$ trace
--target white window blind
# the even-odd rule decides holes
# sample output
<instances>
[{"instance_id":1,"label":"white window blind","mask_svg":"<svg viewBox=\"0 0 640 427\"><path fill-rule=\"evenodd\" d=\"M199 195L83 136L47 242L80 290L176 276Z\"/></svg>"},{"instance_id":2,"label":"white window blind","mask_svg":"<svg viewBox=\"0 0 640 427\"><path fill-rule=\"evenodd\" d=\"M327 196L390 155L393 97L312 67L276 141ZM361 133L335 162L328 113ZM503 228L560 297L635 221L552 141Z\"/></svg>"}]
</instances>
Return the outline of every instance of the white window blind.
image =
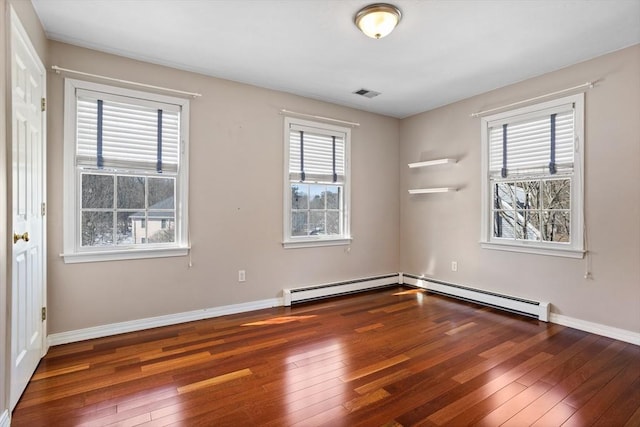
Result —
<instances>
[{"instance_id":1,"label":"white window blind","mask_svg":"<svg viewBox=\"0 0 640 427\"><path fill-rule=\"evenodd\" d=\"M289 129L289 176L291 181L298 181L332 183L345 183L345 135L339 132L322 131L312 128L292 124Z\"/></svg>"},{"instance_id":2,"label":"white window blind","mask_svg":"<svg viewBox=\"0 0 640 427\"><path fill-rule=\"evenodd\" d=\"M489 172L491 176L534 175L564 173L573 171L575 147L574 114L573 104L538 112L522 117L517 117L507 121L500 121L489 123Z\"/></svg>"},{"instance_id":3,"label":"white window blind","mask_svg":"<svg viewBox=\"0 0 640 427\"><path fill-rule=\"evenodd\" d=\"M147 101L86 90L77 90L77 132L76 165L82 167L99 168L103 167L142 170L177 172L180 158L180 108L176 105Z\"/></svg>"}]
</instances>

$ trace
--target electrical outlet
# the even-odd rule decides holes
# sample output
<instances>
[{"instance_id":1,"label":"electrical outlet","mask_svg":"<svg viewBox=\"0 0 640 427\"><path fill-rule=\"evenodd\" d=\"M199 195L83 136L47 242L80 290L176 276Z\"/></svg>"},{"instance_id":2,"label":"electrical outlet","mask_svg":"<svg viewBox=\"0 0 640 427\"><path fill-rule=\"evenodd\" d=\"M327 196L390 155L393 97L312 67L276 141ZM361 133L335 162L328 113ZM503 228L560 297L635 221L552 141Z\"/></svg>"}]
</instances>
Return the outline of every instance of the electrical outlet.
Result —
<instances>
[{"instance_id":1,"label":"electrical outlet","mask_svg":"<svg viewBox=\"0 0 640 427\"><path fill-rule=\"evenodd\" d=\"M238 273L238 281L241 282L245 282L246 280L246 274L245 270L239 270Z\"/></svg>"},{"instance_id":2,"label":"electrical outlet","mask_svg":"<svg viewBox=\"0 0 640 427\"><path fill-rule=\"evenodd\" d=\"M457 261L452 261L451 264L451 271L456 272L458 268L458 266Z\"/></svg>"}]
</instances>

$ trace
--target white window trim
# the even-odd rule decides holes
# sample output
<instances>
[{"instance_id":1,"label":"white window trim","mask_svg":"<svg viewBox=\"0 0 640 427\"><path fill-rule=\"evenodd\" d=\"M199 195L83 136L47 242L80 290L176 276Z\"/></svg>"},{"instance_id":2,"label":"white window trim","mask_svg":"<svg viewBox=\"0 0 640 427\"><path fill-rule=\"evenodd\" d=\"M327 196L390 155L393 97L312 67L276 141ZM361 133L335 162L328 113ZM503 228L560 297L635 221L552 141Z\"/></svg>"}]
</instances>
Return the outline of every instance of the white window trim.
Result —
<instances>
[{"instance_id":1,"label":"white window trim","mask_svg":"<svg viewBox=\"0 0 640 427\"><path fill-rule=\"evenodd\" d=\"M575 258L581 258L585 255L584 239L584 93L577 94L481 118L481 219L481 233L480 246L485 249L490 249L533 254ZM571 244L514 240L505 240L493 237L491 232L492 214L491 216L492 193L489 189L489 129L490 123L568 104L575 103L575 112L574 125L576 138L575 143L574 170L572 178L571 207Z\"/></svg>"},{"instance_id":2,"label":"white window trim","mask_svg":"<svg viewBox=\"0 0 640 427\"><path fill-rule=\"evenodd\" d=\"M351 237L348 238L338 238L340 239L333 238L329 239L325 238L310 239L306 238L307 239L297 241L293 240L283 242L283 248L303 248L316 247L331 246L346 245L350 245L352 241Z\"/></svg>"},{"instance_id":3,"label":"white window trim","mask_svg":"<svg viewBox=\"0 0 640 427\"><path fill-rule=\"evenodd\" d=\"M284 148L283 211L283 247L287 249L345 245L349 245L352 241L352 237L350 233L351 183L351 176L350 172L351 166L350 160L351 142L351 129L347 127L343 127L314 121L310 121L291 117L285 117L284 124ZM334 236L290 236L291 210L291 194L289 172L289 158L290 150L289 131L291 123L292 124L324 130L343 133L345 134L345 182L343 186L344 219L343 234Z\"/></svg>"},{"instance_id":4,"label":"white window trim","mask_svg":"<svg viewBox=\"0 0 640 427\"><path fill-rule=\"evenodd\" d=\"M72 79L65 79L64 96L64 129L63 190L63 253L64 263L77 263L155 258L162 257L185 256L189 253L188 211L189 119L189 100L180 98ZM83 89L165 103L181 106L181 161L177 177L176 194L176 227L178 231L175 244L150 245L143 247L134 247L80 248L79 208L80 198L78 189L80 184L76 171L75 159L76 143L76 89Z\"/></svg>"}]
</instances>

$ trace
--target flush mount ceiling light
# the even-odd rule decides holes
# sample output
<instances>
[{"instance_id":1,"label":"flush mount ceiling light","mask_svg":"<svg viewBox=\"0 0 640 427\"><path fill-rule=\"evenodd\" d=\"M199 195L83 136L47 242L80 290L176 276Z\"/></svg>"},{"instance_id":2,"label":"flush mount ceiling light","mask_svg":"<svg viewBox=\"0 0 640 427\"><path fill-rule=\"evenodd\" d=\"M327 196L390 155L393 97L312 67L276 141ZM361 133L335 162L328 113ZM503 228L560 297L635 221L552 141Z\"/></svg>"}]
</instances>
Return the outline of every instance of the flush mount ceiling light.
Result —
<instances>
[{"instance_id":1,"label":"flush mount ceiling light","mask_svg":"<svg viewBox=\"0 0 640 427\"><path fill-rule=\"evenodd\" d=\"M378 39L386 36L390 34L400 21L402 15L400 10L396 7L392 5L383 3L379 3L369 5L361 9L355 16L354 20L355 24L363 33L369 37Z\"/></svg>"}]
</instances>

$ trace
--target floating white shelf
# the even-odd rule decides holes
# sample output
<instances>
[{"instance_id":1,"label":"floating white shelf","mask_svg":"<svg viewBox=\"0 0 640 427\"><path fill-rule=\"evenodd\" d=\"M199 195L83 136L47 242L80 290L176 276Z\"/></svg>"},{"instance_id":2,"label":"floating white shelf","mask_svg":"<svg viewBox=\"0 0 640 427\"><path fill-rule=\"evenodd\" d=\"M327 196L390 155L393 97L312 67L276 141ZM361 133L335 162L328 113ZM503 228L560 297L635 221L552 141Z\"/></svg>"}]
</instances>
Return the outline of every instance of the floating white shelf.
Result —
<instances>
[{"instance_id":1,"label":"floating white shelf","mask_svg":"<svg viewBox=\"0 0 640 427\"><path fill-rule=\"evenodd\" d=\"M430 188L414 189L410 189L407 191L411 194L421 194L436 193L453 192L457 191L457 188L444 187L442 188Z\"/></svg>"},{"instance_id":2,"label":"floating white shelf","mask_svg":"<svg viewBox=\"0 0 640 427\"><path fill-rule=\"evenodd\" d=\"M419 168L445 164L453 164L457 163L457 160L453 158L446 158L442 159L438 159L420 162L412 163L408 164L409 168Z\"/></svg>"}]
</instances>

